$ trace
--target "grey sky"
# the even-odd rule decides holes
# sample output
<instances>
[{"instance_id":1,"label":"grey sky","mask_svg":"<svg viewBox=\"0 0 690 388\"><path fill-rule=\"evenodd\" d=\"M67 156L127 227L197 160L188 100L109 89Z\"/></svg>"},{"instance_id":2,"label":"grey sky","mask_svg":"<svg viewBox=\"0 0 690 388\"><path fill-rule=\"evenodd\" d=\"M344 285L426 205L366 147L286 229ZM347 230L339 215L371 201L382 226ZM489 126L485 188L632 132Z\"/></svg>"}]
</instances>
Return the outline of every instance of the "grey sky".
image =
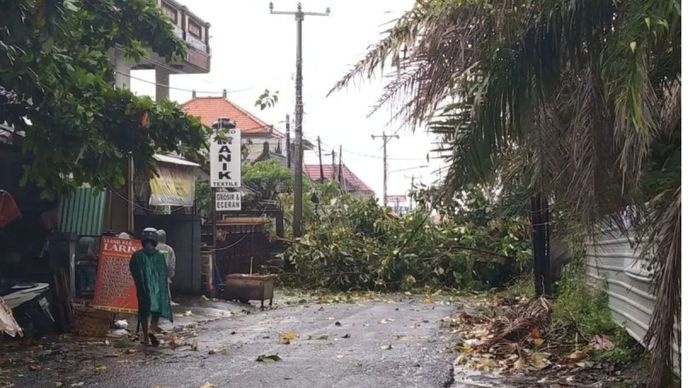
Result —
<instances>
[{"instance_id":1,"label":"grey sky","mask_svg":"<svg viewBox=\"0 0 690 388\"><path fill-rule=\"evenodd\" d=\"M314 140L321 135L325 153L342 144L344 162L382 197L382 159L362 155L381 155L381 139L373 141L369 135L397 129L385 126L391 111L387 109L368 118L367 114L381 92L382 81L365 81L326 98L327 92L365 52L367 47L377 41L390 22L412 6L414 0L303 0L304 11L323 12L327 6L332 8L329 17L307 17L303 28L305 136ZM295 37L295 22L292 16L269 15L268 1L244 0L178 0L201 18L211 23L212 66L209 74L171 76L171 86L180 88L219 92L224 88L230 91L228 98L278 128L284 128L285 113L293 115L294 105ZM437 160L426 161L427 154L433 148L431 137L422 128L413 133L408 128L399 131L400 139L389 142L389 195L406 193L409 188L411 174L422 175L422 181L428 183L437 178L433 172L441 163ZM262 111L254 106L255 99L264 89L279 90L280 103L272 109ZM132 79L132 89L139 94L154 95L154 85ZM295 10L297 1L274 0L274 10ZM191 93L171 90L171 98L181 103L191 99ZM153 81L153 72L139 71L132 75ZM317 163L316 153L305 152L305 163ZM393 171L429 164L428 168L395 172Z\"/></svg>"}]
</instances>

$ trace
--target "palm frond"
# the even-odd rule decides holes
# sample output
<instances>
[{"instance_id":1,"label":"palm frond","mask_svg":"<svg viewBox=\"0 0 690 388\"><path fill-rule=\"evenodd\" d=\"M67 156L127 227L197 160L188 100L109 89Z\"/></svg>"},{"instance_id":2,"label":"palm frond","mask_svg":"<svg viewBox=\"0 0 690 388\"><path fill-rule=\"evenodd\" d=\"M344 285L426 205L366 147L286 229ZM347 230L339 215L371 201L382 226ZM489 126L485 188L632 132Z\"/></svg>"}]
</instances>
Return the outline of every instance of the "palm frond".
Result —
<instances>
[{"instance_id":1,"label":"palm frond","mask_svg":"<svg viewBox=\"0 0 690 388\"><path fill-rule=\"evenodd\" d=\"M681 191L679 187L675 192L665 192L656 197L650 205L656 208L649 222L646 237L646 241L643 245L643 253L649 257L654 276L654 282L656 289L656 303L645 339L646 343L651 346L651 379L648 386L653 387L669 386L670 369L673 364L672 359L672 344L676 344L680 350L680 334L676 335L674 324L680 327L681 285L680 278L681 262Z\"/></svg>"}]
</instances>

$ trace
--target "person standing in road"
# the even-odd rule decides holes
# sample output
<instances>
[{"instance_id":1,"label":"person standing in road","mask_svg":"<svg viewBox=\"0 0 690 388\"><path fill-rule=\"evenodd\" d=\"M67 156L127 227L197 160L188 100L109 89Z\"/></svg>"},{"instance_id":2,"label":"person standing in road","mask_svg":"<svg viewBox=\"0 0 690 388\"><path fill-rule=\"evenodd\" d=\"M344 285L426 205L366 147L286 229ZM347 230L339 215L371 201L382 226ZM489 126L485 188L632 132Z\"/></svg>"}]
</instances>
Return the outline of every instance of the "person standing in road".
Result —
<instances>
[{"instance_id":1,"label":"person standing in road","mask_svg":"<svg viewBox=\"0 0 690 388\"><path fill-rule=\"evenodd\" d=\"M167 234L165 230L160 229L157 231L158 235L158 242L157 249L165 256L167 269L168 283L168 292L170 293L170 285L175 274L176 257L174 249L166 243L167 238ZM171 303L172 304L172 299L170 294Z\"/></svg>"},{"instance_id":2,"label":"person standing in road","mask_svg":"<svg viewBox=\"0 0 690 388\"><path fill-rule=\"evenodd\" d=\"M165 257L156 247L158 243L158 234L156 228L145 228L141 236L143 248L133 253L129 264L132 277L136 286L138 305L138 319L141 324L143 335L142 344L157 346L158 340L149 330L149 317L152 328L157 328L160 316L173 322L172 311L167 285L168 273Z\"/></svg>"},{"instance_id":3,"label":"person standing in road","mask_svg":"<svg viewBox=\"0 0 690 388\"><path fill-rule=\"evenodd\" d=\"M175 274L175 266L176 258L175 253L173 248L166 243L167 237L166 231L162 229L157 230L158 238L158 243L157 248L160 252L164 254L166 260L168 283L172 283L172 279Z\"/></svg>"},{"instance_id":4,"label":"person standing in road","mask_svg":"<svg viewBox=\"0 0 690 388\"><path fill-rule=\"evenodd\" d=\"M168 268L168 294L170 294L170 304L174 306L176 305L172 298L172 294L170 291L170 286L172 283L172 278L175 277L175 263L176 259L175 254L175 250L169 245L167 243L168 236L164 229L158 229L158 247L157 245L158 250L162 252L165 257L165 263ZM160 329L155 328L156 332Z\"/></svg>"}]
</instances>

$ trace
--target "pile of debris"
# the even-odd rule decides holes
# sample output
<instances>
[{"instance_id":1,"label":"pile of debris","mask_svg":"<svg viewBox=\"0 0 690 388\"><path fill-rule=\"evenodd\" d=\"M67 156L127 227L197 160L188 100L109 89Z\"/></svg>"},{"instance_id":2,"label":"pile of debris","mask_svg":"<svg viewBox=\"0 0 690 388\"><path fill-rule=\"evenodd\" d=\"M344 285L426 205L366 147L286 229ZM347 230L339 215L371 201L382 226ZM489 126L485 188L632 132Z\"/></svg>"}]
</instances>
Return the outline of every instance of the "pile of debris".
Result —
<instances>
[{"instance_id":1,"label":"pile of debris","mask_svg":"<svg viewBox=\"0 0 690 388\"><path fill-rule=\"evenodd\" d=\"M581 383L598 379L603 375L615 374L612 366L590 361L589 358L593 351L611 349L615 345L605 336L598 334L585 342L580 340L581 346L565 339L564 334L556 331L551 324L552 307L549 299L541 298L531 301L525 296L512 299L503 299L478 303L467 309L460 309L455 315L444 320L445 326L459 339L455 350L458 354L454 364L469 370L478 370L485 374L508 376L529 375L532 383L546 384L554 383L567 385Z\"/></svg>"}]
</instances>

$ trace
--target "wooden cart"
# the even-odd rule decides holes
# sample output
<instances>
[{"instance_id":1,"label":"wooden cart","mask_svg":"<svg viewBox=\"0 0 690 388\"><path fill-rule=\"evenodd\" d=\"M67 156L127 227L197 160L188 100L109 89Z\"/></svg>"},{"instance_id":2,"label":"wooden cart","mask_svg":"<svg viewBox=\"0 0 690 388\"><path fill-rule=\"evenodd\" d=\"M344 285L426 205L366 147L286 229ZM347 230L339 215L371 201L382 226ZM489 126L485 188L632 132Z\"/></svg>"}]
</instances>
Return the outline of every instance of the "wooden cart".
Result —
<instances>
[{"instance_id":1,"label":"wooden cart","mask_svg":"<svg viewBox=\"0 0 690 388\"><path fill-rule=\"evenodd\" d=\"M235 300L246 303L250 300L257 300L261 301L261 308L264 309L264 300L269 300L269 306L272 306L274 291L274 287L275 275L239 274L231 274L226 277L225 287L223 293L224 298L230 300Z\"/></svg>"}]
</instances>

